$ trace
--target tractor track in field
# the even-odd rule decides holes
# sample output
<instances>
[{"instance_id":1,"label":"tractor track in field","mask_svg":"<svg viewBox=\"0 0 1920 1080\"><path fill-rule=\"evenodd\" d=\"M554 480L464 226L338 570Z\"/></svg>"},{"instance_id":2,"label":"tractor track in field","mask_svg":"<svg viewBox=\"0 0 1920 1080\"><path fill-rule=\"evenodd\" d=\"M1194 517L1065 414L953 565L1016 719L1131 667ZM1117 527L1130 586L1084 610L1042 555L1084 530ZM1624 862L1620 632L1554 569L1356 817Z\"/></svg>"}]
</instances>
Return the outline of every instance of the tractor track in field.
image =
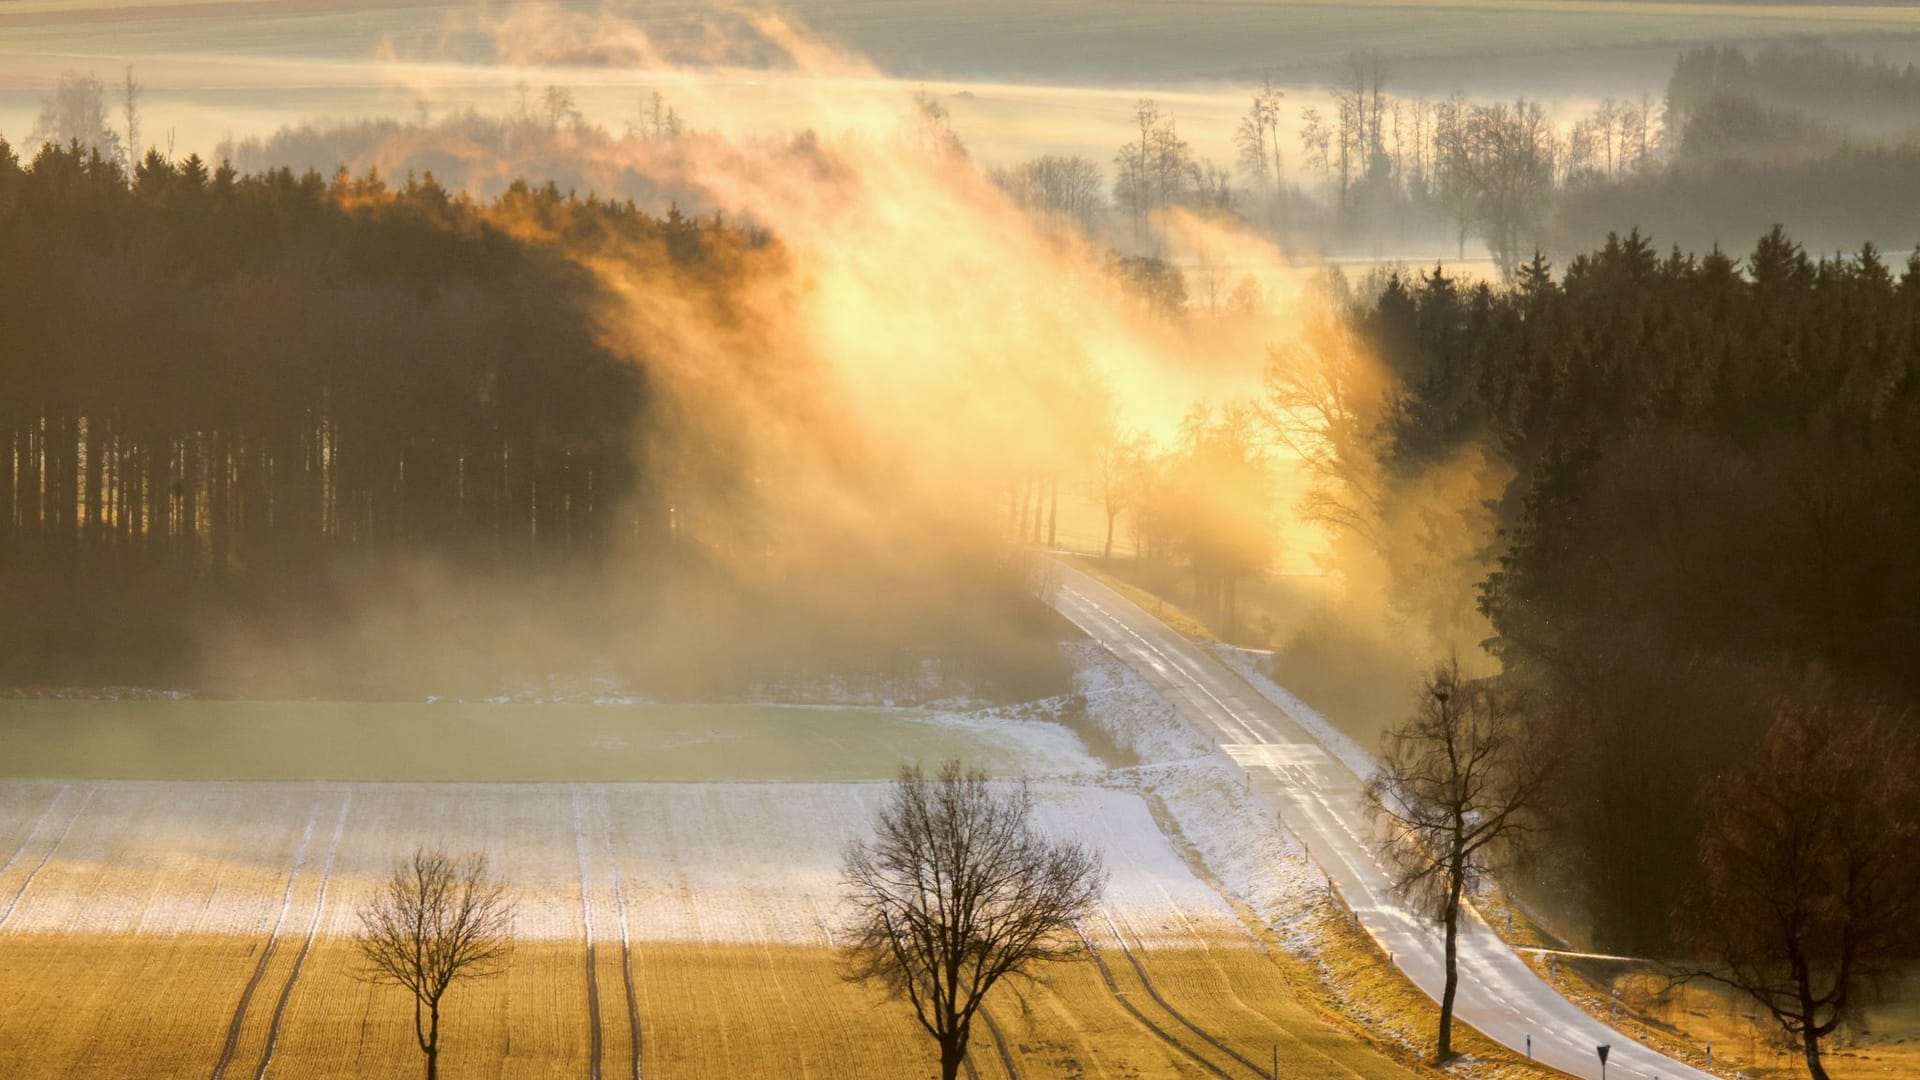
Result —
<instances>
[{"instance_id":1,"label":"tractor track in field","mask_svg":"<svg viewBox=\"0 0 1920 1080\"><path fill-rule=\"evenodd\" d=\"M1269 938L1270 931L1247 903L1233 895L1229 889L1207 866L1179 825L1163 797L1150 789L1141 793L1150 813L1182 861L1197 878L1220 895L1234 912L1248 942L1279 969L1283 984L1305 1005L1311 1005L1311 993L1299 988L1281 960L1292 955ZM1361 1074L1276 1021L1276 1025L1293 1055L1308 1055L1354 1080L1361 1080ZM1352 1017L1320 1008L1315 1014L1335 1031L1344 1028L1358 1037L1371 1038Z\"/></svg>"},{"instance_id":2,"label":"tractor track in field","mask_svg":"<svg viewBox=\"0 0 1920 1080\"><path fill-rule=\"evenodd\" d=\"M251 1001L274 955L291 906L294 890L303 869L319 814L320 800L315 798L283 889L282 900L274 923L249 979L243 989L231 1018L221 1054L211 1072L211 1080L221 1080L235 1055Z\"/></svg>"},{"instance_id":3,"label":"tractor track in field","mask_svg":"<svg viewBox=\"0 0 1920 1080\"><path fill-rule=\"evenodd\" d=\"M590 1048L589 1077L593 1080L602 1080L603 1041L596 962L596 950L592 916L591 883L588 868L582 795L577 789L573 794L573 807L577 855L579 866L583 928L585 939L587 997L590 1026Z\"/></svg>"},{"instance_id":4,"label":"tractor track in field","mask_svg":"<svg viewBox=\"0 0 1920 1080\"><path fill-rule=\"evenodd\" d=\"M631 1080L642 1080L642 1030L633 975L631 943L623 889L618 860L613 841L613 811L606 791L602 788L599 799L606 816L607 829L605 833L608 863L611 873L610 879L615 903L615 914L620 928L622 972L630 1033L630 1060Z\"/></svg>"},{"instance_id":5,"label":"tractor track in field","mask_svg":"<svg viewBox=\"0 0 1920 1080\"><path fill-rule=\"evenodd\" d=\"M1076 931L1096 966L1110 994L1131 1016L1164 1042L1220 1080L1235 1080L1232 1076L1198 1051L1184 1043L1151 1019L1119 988L1110 968L1101 952L1084 930L1076 927Z\"/></svg>"},{"instance_id":6,"label":"tractor track in field","mask_svg":"<svg viewBox=\"0 0 1920 1080\"><path fill-rule=\"evenodd\" d=\"M344 794L326 859L321 869L319 885L307 934L276 1000L258 1067L255 1074L255 1080L263 1080L271 1064L287 1006L297 981L311 952L322 917L332 870L352 803L352 791L348 788Z\"/></svg>"},{"instance_id":7,"label":"tractor track in field","mask_svg":"<svg viewBox=\"0 0 1920 1080\"><path fill-rule=\"evenodd\" d=\"M999 1026L988 1012L982 1009L980 1015L985 1022L1001 1062L1010 1080L1019 1080L1019 1073L1014 1061L1010 1048Z\"/></svg>"},{"instance_id":8,"label":"tractor track in field","mask_svg":"<svg viewBox=\"0 0 1920 1080\"><path fill-rule=\"evenodd\" d=\"M1130 963L1144 988L1151 998L1171 1016L1197 1036L1247 1069L1258 1077L1267 1077L1267 1070L1229 1047L1219 1039L1200 1027L1163 998L1138 955L1127 944L1124 937L1113 923L1110 916L1105 916L1110 931L1119 947Z\"/></svg>"},{"instance_id":9,"label":"tractor track in field","mask_svg":"<svg viewBox=\"0 0 1920 1080\"><path fill-rule=\"evenodd\" d=\"M79 807L33 869L26 876L9 901L4 911L0 913L0 927L4 925L11 917L23 897L56 852L64 843L72 830L91 804L97 789L89 787ZM11 868L46 818L52 812L53 806L69 789L63 786L55 799L36 822L28 837L3 869Z\"/></svg>"},{"instance_id":10,"label":"tractor track in field","mask_svg":"<svg viewBox=\"0 0 1920 1080\"><path fill-rule=\"evenodd\" d=\"M63 784L57 789L47 804L22 836L20 841L5 863L0 865L0 875L11 869L25 851L53 811L70 789L70 785Z\"/></svg>"}]
</instances>

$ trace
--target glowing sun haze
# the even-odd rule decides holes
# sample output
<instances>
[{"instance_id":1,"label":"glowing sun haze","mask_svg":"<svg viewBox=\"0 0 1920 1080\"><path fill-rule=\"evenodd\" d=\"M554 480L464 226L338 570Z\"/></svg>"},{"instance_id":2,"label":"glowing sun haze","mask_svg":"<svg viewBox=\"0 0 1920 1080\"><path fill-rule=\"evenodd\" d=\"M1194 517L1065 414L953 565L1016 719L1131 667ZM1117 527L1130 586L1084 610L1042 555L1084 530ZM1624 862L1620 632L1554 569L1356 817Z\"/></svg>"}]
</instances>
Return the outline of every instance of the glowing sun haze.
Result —
<instances>
[{"instance_id":1,"label":"glowing sun haze","mask_svg":"<svg viewBox=\"0 0 1920 1080\"><path fill-rule=\"evenodd\" d=\"M772 530L793 543L791 514L872 537L906 521L982 519L998 496L1027 474L1068 480L1085 474L1104 432L1117 424L1168 440L1192 405L1255 393L1267 345L1293 336L1308 274L1270 245L1220 224L1178 214L1154 226L1165 253L1179 259L1203 258L1262 300L1258 311L1205 326L1164 317L1125 292L1105 265L1109 255L1074 232L1050 229L1017 208L972 163L936 111L929 113L913 84L887 79L860 57L830 46L777 15L743 16L736 27L668 47L610 15L518 8L487 28L519 62L543 66L590 51L596 61L644 63L690 117L725 117L724 89L771 67L780 72L782 132L712 130L668 144L629 141L581 146L607 170L631 170L699 196L698 203L769 229L778 250L746 266L724 312L680 294L613 251L580 252L617 301L603 314L606 340L649 365L693 431L681 435L744 451Z\"/></svg>"}]
</instances>

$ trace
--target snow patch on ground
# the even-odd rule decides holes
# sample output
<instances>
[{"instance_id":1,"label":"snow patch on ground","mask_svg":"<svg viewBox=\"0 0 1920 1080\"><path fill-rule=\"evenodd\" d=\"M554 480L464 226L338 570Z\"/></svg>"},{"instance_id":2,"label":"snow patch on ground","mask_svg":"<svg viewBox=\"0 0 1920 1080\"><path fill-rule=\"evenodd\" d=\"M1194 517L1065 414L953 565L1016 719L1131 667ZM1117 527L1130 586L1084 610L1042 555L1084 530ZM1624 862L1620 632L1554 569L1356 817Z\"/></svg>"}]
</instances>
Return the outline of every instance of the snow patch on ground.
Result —
<instances>
[{"instance_id":1,"label":"snow patch on ground","mask_svg":"<svg viewBox=\"0 0 1920 1080\"><path fill-rule=\"evenodd\" d=\"M1375 758L1350 737L1340 731L1321 714L1272 680L1265 672L1261 659L1265 654L1225 645L1207 645L1217 658L1245 679L1255 690L1288 715L1364 781L1371 778L1379 767Z\"/></svg>"},{"instance_id":2,"label":"snow patch on ground","mask_svg":"<svg viewBox=\"0 0 1920 1080\"><path fill-rule=\"evenodd\" d=\"M1045 767L1027 771L1033 777L1072 777L1102 772L1106 767L1088 752L1080 737L1067 727L1055 720L1033 715L1010 716L994 711L973 713L917 712L907 714L930 726L976 738L985 743L1006 744L1026 760L1046 763ZM930 769L937 767L940 762L926 761L921 764Z\"/></svg>"},{"instance_id":3,"label":"snow patch on ground","mask_svg":"<svg viewBox=\"0 0 1920 1080\"><path fill-rule=\"evenodd\" d=\"M1312 945L1304 933L1307 916L1332 900L1323 875L1276 814L1242 784L1242 773L1221 757L1203 762L1139 769L1134 776L1142 792L1159 800L1178 839L1204 867L1207 875L1231 898L1249 907L1297 953Z\"/></svg>"},{"instance_id":4,"label":"snow patch on ground","mask_svg":"<svg viewBox=\"0 0 1920 1080\"><path fill-rule=\"evenodd\" d=\"M1143 762L1158 763L1187 760L1212 753L1212 747L1177 716L1174 708L1134 671L1100 645L1090 642L1069 642L1060 647L1074 668L1074 692L1084 700L1087 718L1100 727L1115 742Z\"/></svg>"},{"instance_id":5,"label":"snow patch on ground","mask_svg":"<svg viewBox=\"0 0 1920 1080\"><path fill-rule=\"evenodd\" d=\"M98 700L121 701L175 701L196 700L200 695L190 690L117 685L100 687L16 686L0 687L0 700Z\"/></svg>"}]
</instances>

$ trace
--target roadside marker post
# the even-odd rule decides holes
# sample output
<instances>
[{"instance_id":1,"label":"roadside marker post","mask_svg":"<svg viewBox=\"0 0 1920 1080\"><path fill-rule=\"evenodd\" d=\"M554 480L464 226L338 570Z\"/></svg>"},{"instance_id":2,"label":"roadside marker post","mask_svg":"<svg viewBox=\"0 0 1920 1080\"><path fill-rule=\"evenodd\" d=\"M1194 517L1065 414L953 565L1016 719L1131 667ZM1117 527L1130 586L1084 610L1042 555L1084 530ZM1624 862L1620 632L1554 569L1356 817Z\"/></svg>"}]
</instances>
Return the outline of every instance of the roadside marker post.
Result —
<instances>
[{"instance_id":1,"label":"roadside marker post","mask_svg":"<svg viewBox=\"0 0 1920 1080\"><path fill-rule=\"evenodd\" d=\"M1526 1040L1526 1055L1528 1060L1532 1061L1531 1041L1532 1043L1531 1033L1528 1033L1525 1038Z\"/></svg>"}]
</instances>

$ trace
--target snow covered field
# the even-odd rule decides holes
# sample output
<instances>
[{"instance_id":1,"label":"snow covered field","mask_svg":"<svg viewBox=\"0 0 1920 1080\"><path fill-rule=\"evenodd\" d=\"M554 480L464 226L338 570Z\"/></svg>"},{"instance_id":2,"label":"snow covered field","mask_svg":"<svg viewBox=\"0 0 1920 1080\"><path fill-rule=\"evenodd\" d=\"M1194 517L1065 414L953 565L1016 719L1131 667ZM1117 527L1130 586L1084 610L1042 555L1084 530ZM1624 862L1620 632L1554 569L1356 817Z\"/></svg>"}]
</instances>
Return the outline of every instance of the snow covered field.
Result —
<instances>
[{"instance_id":1,"label":"snow covered field","mask_svg":"<svg viewBox=\"0 0 1920 1080\"><path fill-rule=\"evenodd\" d=\"M530 941L622 936L632 941L831 945L838 923L840 860L848 845L866 835L890 772L902 758L960 756L1003 776L1029 776L1045 828L1098 848L1111 870L1107 916L1137 944L1190 944L1237 924L1234 910L1210 882L1232 881L1239 896L1290 888L1290 841L1231 790L1237 774L1124 667L1088 645L1070 645L1081 703L1054 700L1023 709L946 714L907 710L787 710L777 725L760 712L604 709L602 715L647 717L630 738L669 761L639 765L641 775L693 774L703 782L466 784L17 779L0 783L0 934L266 935L315 926L322 937L350 935L357 906L398 856L423 843L486 851L521 896L517 935ZM1054 716L1071 707L1142 765L1108 770ZM740 780L720 782L728 747L751 735L760 744L738 756ZM708 752L695 769L671 760L686 745ZM184 710L206 703L131 703L114 708ZM549 727L556 739L579 738L569 722Z\"/></svg>"},{"instance_id":2,"label":"snow covered field","mask_svg":"<svg viewBox=\"0 0 1920 1080\"><path fill-rule=\"evenodd\" d=\"M392 858L420 842L486 850L522 897L516 936L531 940L577 940L589 910L597 931L614 934L622 920L634 941L829 944L834 940L840 857L846 846L865 834L885 784L333 785L9 782L0 786L1 848L15 856L0 875L0 934L266 934L281 922L305 923L309 913L282 914L290 879L329 880L321 934L352 934L355 907L383 875ZM1137 795L1095 786L1042 782L1034 787L1046 827L1099 848L1112 870L1108 907L1145 942L1190 935L1194 927L1233 920L1231 909L1185 866Z\"/></svg>"}]
</instances>

